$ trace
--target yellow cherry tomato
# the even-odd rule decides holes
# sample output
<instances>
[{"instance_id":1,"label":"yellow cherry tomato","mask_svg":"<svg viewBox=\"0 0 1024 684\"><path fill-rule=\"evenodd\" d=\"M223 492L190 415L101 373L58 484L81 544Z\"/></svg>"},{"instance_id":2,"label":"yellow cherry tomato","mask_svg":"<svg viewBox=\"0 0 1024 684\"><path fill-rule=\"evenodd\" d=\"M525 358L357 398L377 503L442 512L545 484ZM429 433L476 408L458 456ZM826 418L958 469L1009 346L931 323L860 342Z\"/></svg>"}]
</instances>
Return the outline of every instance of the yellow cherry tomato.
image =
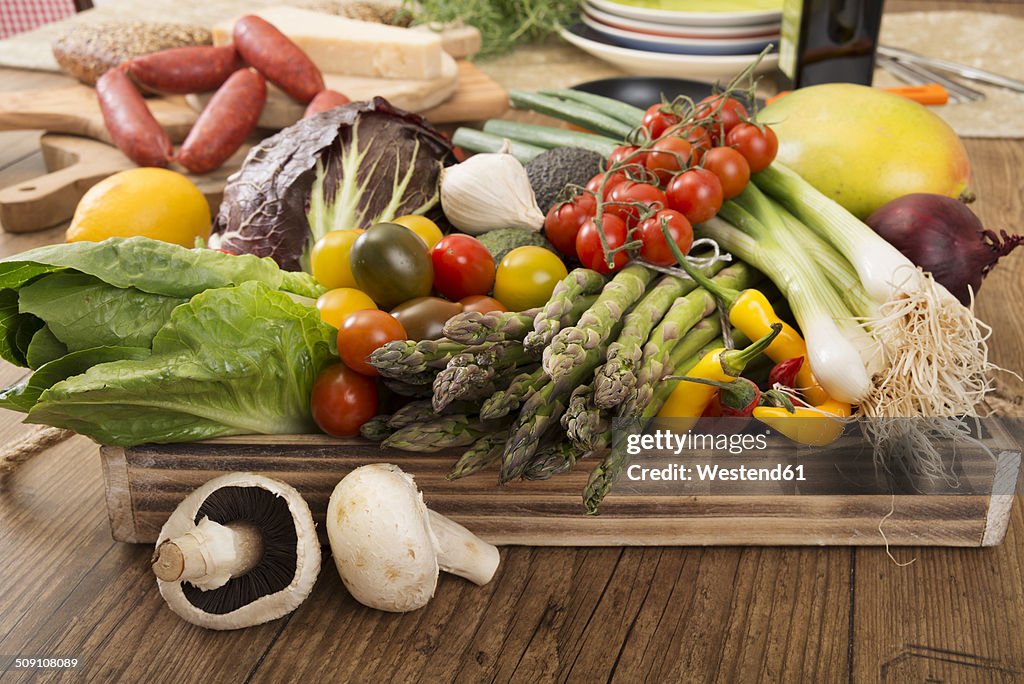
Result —
<instances>
[{"instance_id":1,"label":"yellow cherry tomato","mask_svg":"<svg viewBox=\"0 0 1024 684\"><path fill-rule=\"evenodd\" d=\"M324 322L336 328L340 329L345 319L351 314L357 311L378 308L372 299L362 291L352 288L338 288L330 290L318 298L316 305Z\"/></svg>"},{"instance_id":2,"label":"yellow cherry tomato","mask_svg":"<svg viewBox=\"0 0 1024 684\"><path fill-rule=\"evenodd\" d=\"M547 249L536 246L523 246L510 251L501 262L497 269L493 294L496 299L512 311L522 311L530 308L542 306L549 298L556 284L567 276L567 270L560 258Z\"/></svg>"},{"instance_id":3,"label":"yellow cherry tomato","mask_svg":"<svg viewBox=\"0 0 1024 684\"><path fill-rule=\"evenodd\" d=\"M418 215L406 215L395 218L391 222L405 227L413 232L425 243L427 250L432 249L443 237L443 233L436 223L426 217Z\"/></svg>"},{"instance_id":4,"label":"yellow cherry tomato","mask_svg":"<svg viewBox=\"0 0 1024 684\"><path fill-rule=\"evenodd\" d=\"M350 265L350 254L352 246L358 236L365 231L361 229L330 231L316 242L311 252L311 270L314 277L320 284L329 289L342 288L355 288L356 284Z\"/></svg>"}]
</instances>

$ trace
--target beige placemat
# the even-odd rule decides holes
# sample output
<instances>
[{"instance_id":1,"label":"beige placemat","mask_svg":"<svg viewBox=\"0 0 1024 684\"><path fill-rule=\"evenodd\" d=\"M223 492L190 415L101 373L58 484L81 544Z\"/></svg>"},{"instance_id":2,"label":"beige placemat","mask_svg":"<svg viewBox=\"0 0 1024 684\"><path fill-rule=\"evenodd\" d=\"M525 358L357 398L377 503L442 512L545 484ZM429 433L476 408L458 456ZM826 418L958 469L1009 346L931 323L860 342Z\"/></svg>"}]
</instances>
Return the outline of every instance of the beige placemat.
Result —
<instances>
[{"instance_id":1,"label":"beige placemat","mask_svg":"<svg viewBox=\"0 0 1024 684\"><path fill-rule=\"evenodd\" d=\"M934 11L884 14L881 36L883 44L978 67L1024 81L1024 51L1021 47L1024 34L1024 19L1001 14L969 11ZM963 79L964 84L985 93L987 99L974 103L951 104L930 108L946 120L963 137L1024 138L1024 94ZM884 87L904 85L897 79L879 68L875 76L875 85Z\"/></svg>"}]
</instances>

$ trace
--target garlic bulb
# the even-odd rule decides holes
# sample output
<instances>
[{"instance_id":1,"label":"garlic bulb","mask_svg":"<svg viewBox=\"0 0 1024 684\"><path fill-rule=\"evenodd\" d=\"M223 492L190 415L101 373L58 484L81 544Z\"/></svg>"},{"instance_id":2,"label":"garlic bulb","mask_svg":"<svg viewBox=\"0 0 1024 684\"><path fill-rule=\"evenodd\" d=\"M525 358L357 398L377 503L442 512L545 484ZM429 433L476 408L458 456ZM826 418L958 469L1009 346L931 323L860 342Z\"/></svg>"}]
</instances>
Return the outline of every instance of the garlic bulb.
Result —
<instances>
[{"instance_id":1,"label":"garlic bulb","mask_svg":"<svg viewBox=\"0 0 1024 684\"><path fill-rule=\"evenodd\" d=\"M542 227L545 217L538 206L525 169L514 156L505 152L508 147L507 143L502 152L477 154L462 163L446 168L441 175L440 194L443 211L453 226L466 233L476 235L503 228L514 228L537 231Z\"/></svg>"}]
</instances>

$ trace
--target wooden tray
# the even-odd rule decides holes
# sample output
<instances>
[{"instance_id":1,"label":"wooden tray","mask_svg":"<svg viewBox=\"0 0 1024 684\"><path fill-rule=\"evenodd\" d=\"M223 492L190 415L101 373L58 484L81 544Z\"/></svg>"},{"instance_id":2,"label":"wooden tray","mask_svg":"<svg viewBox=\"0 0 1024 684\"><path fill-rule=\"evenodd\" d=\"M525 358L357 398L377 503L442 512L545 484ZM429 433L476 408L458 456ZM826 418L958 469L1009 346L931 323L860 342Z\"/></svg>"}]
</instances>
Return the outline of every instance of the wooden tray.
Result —
<instances>
[{"instance_id":1,"label":"wooden tray","mask_svg":"<svg viewBox=\"0 0 1024 684\"><path fill-rule=\"evenodd\" d=\"M900 545L980 547L1000 544L1006 531L1013 497L1006 494L983 496L873 496L781 495L761 496L696 496L632 494L617 488L605 499L599 516L583 515L581 494L594 461L581 461L573 471L541 482L517 482L498 488L493 470L452 482L445 479L458 453L424 455L401 452L382 453L377 446L361 440L339 440L319 435L233 437L188 444L101 449L112 535L119 541L153 544L164 521L187 493L213 477L231 471L255 471L288 482L304 494L322 531L326 503L336 483L354 467L389 460L415 476L429 507L461 523L491 543L546 546L703 545ZM1000 451L993 472L1016 483L1021 457L1019 450Z\"/></svg>"}]
</instances>

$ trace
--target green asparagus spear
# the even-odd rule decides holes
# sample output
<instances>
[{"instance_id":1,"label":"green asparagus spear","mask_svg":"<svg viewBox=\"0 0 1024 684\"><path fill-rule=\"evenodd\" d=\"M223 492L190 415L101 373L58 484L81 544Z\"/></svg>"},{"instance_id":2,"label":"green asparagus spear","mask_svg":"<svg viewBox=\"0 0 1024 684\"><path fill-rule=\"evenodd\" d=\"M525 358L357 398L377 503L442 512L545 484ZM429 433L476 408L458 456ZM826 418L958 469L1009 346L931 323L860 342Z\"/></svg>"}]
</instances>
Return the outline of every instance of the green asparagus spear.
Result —
<instances>
[{"instance_id":1,"label":"green asparagus spear","mask_svg":"<svg viewBox=\"0 0 1024 684\"><path fill-rule=\"evenodd\" d=\"M507 388L494 393L484 401L479 412L482 419L493 419L502 417L519 408L534 392L547 383L548 377L540 366L531 372L523 372L514 377Z\"/></svg>"},{"instance_id":2,"label":"green asparagus spear","mask_svg":"<svg viewBox=\"0 0 1024 684\"><path fill-rule=\"evenodd\" d=\"M592 383L587 383L576 387L571 394L567 408L561 419L561 423L570 441L580 449L584 451L592 449L597 437L601 430L601 411L594 403L594 387Z\"/></svg>"},{"instance_id":3,"label":"green asparagus spear","mask_svg":"<svg viewBox=\"0 0 1024 684\"><path fill-rule=\"evenodd\" d=\"M464 446L471 444L481 437L501 428L501 423L497 421L486 422L464 413L437 417L429 422L411 424L399 429L382 442L381 448L396 448L401 450L419 452L435 452L449 447Z\"/></svg>"},{"instance_id":4,"label":"green asparagus spear","mask_svg":"<svg viewBox=\"0 0 1024 684\"><path fill-rule=\"evenodd\" d=\"M578 268L569 273L565 278L556 285L548 301L534 319L534 330L524 338L524 348L535 353L541 353L549 344L562 325L563 318L570 314L581 298L599 292L606 282L604 277L595 271L588 269Z\"/></svg>"},{"instance_id":5,"label":"green asparagus spear","mask_svg":"<svg viewBox=\"0 0 1024 684\"><path fill-rule=\"evenodd\" d=\"M485 313L469 311L455 315L446 322L443 331L444 336L452 341L473 345L489 342L496 342L513 340L520 341L533 329L533 322L540 309L536 308L521 312L512 312L494 311Z\"/></svg>"},{"instance_id":6,"label":"green asparagus spear","mask_svg":"<svg viewBox=\"0 0 1024 684\"><path fill-rule=\"evenodd\" d=\"M447 477L448 480L454 480L474 473L500 461L507 438L507 432L503 430L483 435L467 449L457 462Z\"/></svg>"},{"instance_id":7,"label":"green asparagus spear","mask_svg":"<svg viewBox=\"0 0 1024 684\"><path fill-rule=\"evenodd\" d=\"M673 348L668 361L669 375L683 375L695 366L708 351L721 346L718 334L720 327L719 317L714 313L699 323ZM621 444L612 449L591 473L583 495L585 508L588 514L596 514L603 499L631 461L628 451ZM658 413L680 380L663 380L650 387L650 397L639 416L629 428L640 431Z\"/></svg>"},{"instance_id":8,"label":"green asparagus spear","mask_svg":"<svg viewBox=\"0 0 1024 684\"><path fill-rule=\"evenodd\" d=\"M430 398L432 395L432 385L435 375L434 373L425 373L421 376L414 379L418 382L401 381L389 378L381 378L383 385L396 395L405 397L418 398Z\"/></svg>"},{"instance_id":9,"label":"green asparagus spear","mask_svg":"<svg viewBox=\"0 0 1024 684\"><path fill-rule=\"evenodd\" d=\"M443 368L453 356L467 350L468 346L445 339L420 341L404 340L390 342L373 351L368 362L384 377L407 381L411 378L433 369Z\"/></svg>"},{"instance_id":10,"label":"green asparagus spear","mask_svg":"<svg viewBox=\"0 0 1024 684\"><path fill-rule=\"evenodd\" d=\"M517 366L535 361L535 356L524 351L520 343L512 341L489 343L473 347L468 347L466 351L453 357L445 368L437 374L433 384L433 403L435 410L440 411L452 401L474 394L481 388L485 387L501 372Z\"/></svg>"},{"instance_id":11,"label":"green asparagus spear","mask_svg":"<svg viewBox=\"0 0 1024 684\"><path fill-rule=\"evenodd\" d=\"M650 399L649 393L652 387L664 377L671 352L679 340L705 317L716 310L715 298L701 287L675 301L660 323L655 327L643 348L643 356L636 376L637 380L633 389L625 393L625 399L619 406L617 415L621 418L635 418L641 414L644 406ZM753 280L753 270L741 263L735 263L722 271L714 278L715 282L742 290Z\"/></svg>"},{"instance_id":12,"label":"green asparagus spear","mask_svg":"<svg viewBox=\"0 0 1024 684\"><path fill-rule=\"evenodd\" d=\"M363 424L360 428L360 435L365 439L376 442L381 442L391 435L395 430L388 425L391 415L378 415Z\"/></svg>"},{"instance_id":13,"label":"green asparagus spear","mask_svg":"<svg viewBox=\"0 0 1024 684\"><path fill-rule=\"evenodd\" d=\"M576 325L560 330L543 353L543 366L550 377L555 380L565 376L581 361L589 350L604 346L605 341L611 337L611 330L625 315L628 310L642 297L647 286L655 276L654 272L640 265L633 264L623 269L605 287L593 306L585 312Z\"/></svg>"},{"instance_id":14,"label":"green asparagus spear","mask_svg":"<svg viewBox=\"0 0 1024 684\"><path fill-rule=\"evenodd\" d=\"M643 357L643 345L656 325L660 322L675 300L696 288L696 282L667 275L657 283L625 318L622 332L616 340L609 344L606 363L596 372L594 391L594 403L600 408L608 409L619 405L636 383L636 372ZM724 266L724 262L717 262L704 271L709 275L714 275Z\"/></svg>"},{"instance_id":15,"label":"green asparagus spear","mask_svg":"<svg viewBox=\"0 0 1024 684\"><path fill-rule=\"evenodd\" d=\"M526 480L545 480L555 475L568 471L577 461L585 455L587 451L571 441L565 439L561 439L553 443L543 446L538 450L523 473L522 478Z\"/></svg>"},{"instance_id":16,"label":"green asparagus spear","mask_svg":"<svg viewBox=\"0 0 1024 684\"><path fill-rule=\"evenodd\" d=\"M434 409L430 399L409 402L395 411L388 419L387 424L392 430L397 430L412 424L429 422L437 418L440 414ZM477 407L471 402L461 402L457 401L444 408L444 412L448 414L475 412Z\"/></svg>"}]
</instances>

